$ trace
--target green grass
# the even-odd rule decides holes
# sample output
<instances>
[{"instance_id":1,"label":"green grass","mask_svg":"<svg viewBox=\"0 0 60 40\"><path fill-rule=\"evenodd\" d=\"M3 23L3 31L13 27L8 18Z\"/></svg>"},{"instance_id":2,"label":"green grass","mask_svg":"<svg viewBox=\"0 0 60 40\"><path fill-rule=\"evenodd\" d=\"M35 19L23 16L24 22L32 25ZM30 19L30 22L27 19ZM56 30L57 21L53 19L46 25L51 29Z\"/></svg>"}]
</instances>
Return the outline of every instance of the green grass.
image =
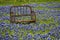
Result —
<instances>
[{"instance_id":1,"label":"green grass","mask_svg":"<svg viewBox=\"0 0 60 40\"><path fill-rule=\"evenodd\" d=\"M6 0L8 1L4 0L0 0L0 6L9 5L18 5L27 4L36 3L40 4L42 2L60 2L60 0L29 0L31 1L27 0L19 0L21 1L17 0L16 1L14 0Z\"/></svg>"}]
</instances>

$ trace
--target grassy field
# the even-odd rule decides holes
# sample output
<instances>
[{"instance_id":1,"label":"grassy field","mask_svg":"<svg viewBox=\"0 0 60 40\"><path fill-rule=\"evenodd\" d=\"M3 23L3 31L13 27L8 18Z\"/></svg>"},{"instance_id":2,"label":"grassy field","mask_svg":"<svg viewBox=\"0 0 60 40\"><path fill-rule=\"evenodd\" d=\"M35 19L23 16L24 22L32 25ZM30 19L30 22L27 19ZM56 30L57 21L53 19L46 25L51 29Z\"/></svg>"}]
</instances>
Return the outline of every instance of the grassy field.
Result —
<instances>
[{"instance_id":1,"label":"grassy field","mask_svg":"<svg viewBox=\"0 0 60 40\"><path fill-rule=\"evenodd\" d=\"M60 2L60 0L0 0L0 6L9 5L18 5L27 4L38 3L40 4L42 2Z\"/></svg>"}]
</instances>

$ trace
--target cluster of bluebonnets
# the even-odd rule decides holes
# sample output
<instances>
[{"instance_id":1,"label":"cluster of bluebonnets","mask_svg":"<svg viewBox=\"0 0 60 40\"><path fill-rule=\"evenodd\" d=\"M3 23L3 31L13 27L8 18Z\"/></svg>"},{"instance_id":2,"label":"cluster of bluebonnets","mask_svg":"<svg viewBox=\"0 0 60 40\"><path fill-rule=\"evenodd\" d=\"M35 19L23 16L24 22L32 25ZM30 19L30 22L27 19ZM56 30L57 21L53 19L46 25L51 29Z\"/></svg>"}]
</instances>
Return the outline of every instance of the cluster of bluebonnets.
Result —
<instances>
[{"instance_id":1,"label":"cluster of bluebonnets","mask_svg":"<svg viewBox=\"0 0 60 40\"><path fill-rule=\"evenodd\" d=\"M41 10L33 10L37 13L36 14L37 19L36 17L37 22L36 23L24 24L17 24L13 23L15 24L11 24L9 20L10 20L10 10L9 10L11 6L7 6L3 7L5 6L0 6L0 40L60 40L60 11L59 6L60 8L60 3L47 3L45 4L46 3L42 4L44 3L37 5L39 4L27 4L33 7L34 8L36 8L38 6L46 7ZM48 6L52 4L53 4L52 6ZM54 4L56 6L53 6ZM39 8L38 7L38 9L39 9ZM48 9L47 10L47 8L48 8ZM52 8L53 8L53 9L52 10ZM54 8L55 8L55 9L54 10Z\"/></svg>"}]
</instances>

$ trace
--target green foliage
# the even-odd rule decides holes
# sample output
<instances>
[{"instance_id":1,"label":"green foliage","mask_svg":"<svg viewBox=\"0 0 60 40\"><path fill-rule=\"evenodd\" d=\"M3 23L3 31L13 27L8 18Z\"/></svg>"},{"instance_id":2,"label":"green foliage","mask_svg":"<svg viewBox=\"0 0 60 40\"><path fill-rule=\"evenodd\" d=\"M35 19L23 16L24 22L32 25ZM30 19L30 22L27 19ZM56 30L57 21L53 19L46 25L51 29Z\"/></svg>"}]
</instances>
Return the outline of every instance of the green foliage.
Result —
<instances>
[{"instance_id":1,"label":"green foliage","mask_svg":"<svg viewBox=\"0 0 60 40\"><path fill-rule=\"evenodd\" d=\"M42 24L45 24L54 23L54 20L51 16L49 19L44 19L40 20L41 25Z\"/></svg>"}]
</instances>

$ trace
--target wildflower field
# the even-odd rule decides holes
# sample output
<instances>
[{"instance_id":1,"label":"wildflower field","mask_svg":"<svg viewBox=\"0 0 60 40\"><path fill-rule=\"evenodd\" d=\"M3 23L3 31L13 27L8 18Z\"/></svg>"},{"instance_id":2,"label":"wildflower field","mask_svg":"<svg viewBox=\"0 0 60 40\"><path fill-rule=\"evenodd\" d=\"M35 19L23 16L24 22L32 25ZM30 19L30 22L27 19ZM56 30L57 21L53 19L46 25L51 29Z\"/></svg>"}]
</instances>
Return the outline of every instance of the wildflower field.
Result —
<instances>
[{"instance_id":1,"label":"wildflower field","mask_svg":"<svg viewBox=\"0 0 60 40\"><path fill-rule=\"evenodd\" d=\"M35 2L37 1L33 2L29 2L28 4L27 0L24 4L22 0L22 2L16 2L18 1L14 2L9 2L5 4L5 1L4 3L0 2L3 4L0 4L0 40L60 40L60 5L59 1L54 1L56 2L52 1L54 2L50 1L46 2L47 1L43 2L44 1L38 2L39 1ZM26 5L32 6L32 10L36 13L36 23L25 24L21 23L15 24L17 23L11 24L10 21L10 7L15 5ZM28 18L24 18L25 20ZM21 4L19 4L19 3L20 3ZM29 13L29 12L28 11L28 13ZM21 17L21 19L22 19L22 18Z\"/></svg>"}]
</instances>

